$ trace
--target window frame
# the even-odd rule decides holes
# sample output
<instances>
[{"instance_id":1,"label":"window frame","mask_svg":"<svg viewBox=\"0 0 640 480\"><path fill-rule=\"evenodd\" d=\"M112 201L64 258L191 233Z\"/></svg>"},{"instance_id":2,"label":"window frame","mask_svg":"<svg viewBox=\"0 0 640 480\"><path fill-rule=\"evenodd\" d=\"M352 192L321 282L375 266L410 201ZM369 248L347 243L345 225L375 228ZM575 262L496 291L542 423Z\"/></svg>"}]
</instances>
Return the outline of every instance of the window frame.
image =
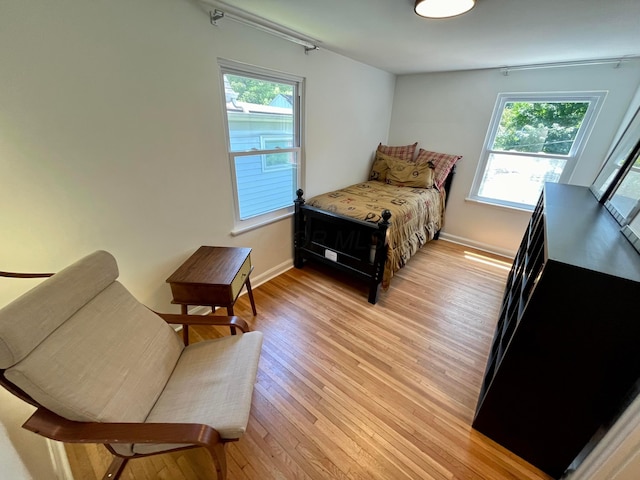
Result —
<instances>
[{"instance_id":1,"label":"window frame","mask_svg":"<svg viewBox=\"0 0 640 480\"><path fill-rule=\"evenodd\" d=\"M304 78L299 76L225 59L218 58L218 62L222 99L222 111L226 142L226 146L229 162L232 186L234 213L234 227L230 234L234 236L277 221L293 215L294 207L295 191L293 192L290 205L271 211L241 219L240 212L240 202L236 170L236 158L247 156L261 156L263 171L283 170L284 168L274 168L266 167L266 156L275 153L286 153L291 152L296 161L293 167L295 171L295 190L303 188L304 170L303 126L304 96ZM293 85L293 147L289 148L267 149L255 149L231 151L231 140L224 83L225 74L235 75L273 82ZM262 148L263 142L261 137L260 142Z\"/></svg>"},{"instance_id":2,"label":"window frame","mask_svg":"<svg viewBox=\"0 0 640 480\"><path fill-rule=\"evenodd\" d=\"M585 91L583 92L546 92L524 93L499 93L497 97L469 195L470 200L502 207L530 211L534 210L535 202L531 205L523 203L483 196L479 194L491 154L513 155L544 159L561 159L567 161L557 183L568 183L585 148L607 94L607 91ZM492 149L506 104L517 102L542 103L588 102L589 106L568 155L497 150Z\"/></svg>"},{"instance_id":3,"label":"window frame","mask_svg":"<svg viewBox=\"0 0 640 480\"><path fill-rule=\"evenodd\" d=\"M267 157L271 154L286 153L289 148L296 148L294 147L283 147L267 148L266 145L269 141L287 140L290 138L286 136L260 135L260 139L261 149L263 151L262 158L262 167L263 171L271 171L282 170L290 168L290 164L282 165L267 165Z\"/></svg>"}]
</instances>

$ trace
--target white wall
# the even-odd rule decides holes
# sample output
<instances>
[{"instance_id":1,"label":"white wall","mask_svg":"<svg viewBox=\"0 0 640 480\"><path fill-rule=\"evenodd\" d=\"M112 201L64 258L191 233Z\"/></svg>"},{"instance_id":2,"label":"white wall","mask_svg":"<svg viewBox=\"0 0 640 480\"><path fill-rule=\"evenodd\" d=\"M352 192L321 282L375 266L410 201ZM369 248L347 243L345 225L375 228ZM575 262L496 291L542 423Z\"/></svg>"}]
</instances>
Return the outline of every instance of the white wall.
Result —
<instances>
[{"instance_id":1,"label":"white wall","mask_svg":"<svg viewBox=\"0 0 640 480\"><path fill-rule=\"evenodd\" d=\"M568 476L566 480L636 480L640 475L640 396L638 396L616 422L581 464Z\"/></svg>"},{"instance_id":2,"label":"white wall","mask_svg":"<svg viewBox=\"0 0 640 480\"><path fill-rule=\"evenodd\" d=\"M20 427L33 412L35 408L18 399L4 389L0 388L0 478L14 480L39 479L56 479L57 472L50 460L50 453L47 441Z\"/></svg>"},{"instance_id":3,"label":"white wall","mask_svg":"<svg viewBox=\"0 0 640 480\"><path fill-rule=\"evenodd\" d=\"M507 92L540 92L606 90L608 94L582 157L571 179L571 184L590 185L600 168L615 134L640 83L640 62L628 62L616 69L611 65L572 67L514 71L505 76L498 70L492 70L423 74L398 77L389 138L390 143L399 145L419 141L419 147L429 150L462 155L449 200L443 238L455 239L501 253L514 253L517 249L531 213L479 204L465 200L469 193L498 93Z\"/></svg>"},{"instance_id":4,"label":"white wall","mask_svg":"<svg viewBox=\"0 0 640 480\"><path fill-rule=\"evenodd\" d=\"M635 94L629 104L629 108L624 116L620 125L616 133L614 140L611 145L607 153L609 155L622 135L624 134L627 127L631 122L640 107L640 85Z\"/></svg>"},{"instance_id":5,"label":"white wall","mask_svg":"<svg viewBox=\"0 0 640 480\"><path fill-rule=\"evenodd\" d=\"M232 238L233 222L231 177L224 136L222 96L217 59L221 57L306 77L306 187L310 194L364 180L376 145L387 140L395 84L395 76L321 49L306 56L302 47L229 20L221 20L218 27L210 26L208 13L193 0L59 0L53 9L48 0L2 1L0 20L0 215L0 270L55 272L95 249L107 249L118 258L122 282L146 305L164 311L179 311L170 304L170 290L164 279L201 244L253 247L254 282L277 269L292 264L291 218ZM0 307L38 281L0 279ZM16 428L13 404L2 402L0 418Z\"/></svg>"},{"instance_id":6,"label":"white wall","mask_svg":"<svg viewBox=\"0 0 640 480\"><path fill-rule=\"evenodd\" d=\"M233 226L231 178L223 127L222 97L217 58L226 58L306 77L306 191L316 193L365 179L374 147L387 139L395 83L395 76L321 49L306 56L302 47L229 20L221 20L218 27L210 25L207 11L190 0L99 1L63 0L52 10L48 2L4 2L0 19L0 165L3 181L0 200L3 227L0 239L0 264L4 270L56 270L99 247L113 252L119 261L122 280L141 300L156 308L169 309L170 291L164 280L199 244L252 246L255 277L292 259L290 219L235 237L229 236ZM15 297L24 284L14 281L0 289L0 306Z\"/></svg>"}]
</instances>

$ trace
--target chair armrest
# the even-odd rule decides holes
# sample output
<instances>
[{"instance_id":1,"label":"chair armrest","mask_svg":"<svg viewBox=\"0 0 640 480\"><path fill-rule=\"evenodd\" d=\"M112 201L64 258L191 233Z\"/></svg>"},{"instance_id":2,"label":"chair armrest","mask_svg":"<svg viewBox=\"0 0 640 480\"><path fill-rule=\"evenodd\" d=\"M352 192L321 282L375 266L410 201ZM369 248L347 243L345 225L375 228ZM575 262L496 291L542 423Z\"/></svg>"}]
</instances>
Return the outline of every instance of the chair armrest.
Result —
<instances>
[{"instance_id":1,"label":"chair armrest","mask_svg":"<svg viewBox=\"0 0 640 480\"><path fill-rule=\"evenodd\" d=\"M44 408L40 408L24 423L23 428L45 437L58 441L70 443L99 443L106 444L129 443L141 443L194 444L207 447L222 441L217 430L204 424L165 423L113 423L81 422L68 420Z\"/></svg>"},{"instance_id":2,"label":"chair armrest","mask_svg":"<svg viewBox=\"0 0 640 480\"><path fill-rule=\"evenodd\" d=\"M54 275L53 273L28 273L10 272L0 271L0 277L19 278L41 278L50 277Z\"/></svg>"},{"instance_id":3,"label":"chair armrest","mask_svg":"<svg viewBox=\"0 0 640 480\"><path fill-rule=\"evenodd\" d=\"M251 331L248 324L245 320L235 316L224 316L202 315L171 314L155 312L158 315L168 323L172 324L193 325L227 326L238 328L244 333Z\"/></svg>"}]
</instances>

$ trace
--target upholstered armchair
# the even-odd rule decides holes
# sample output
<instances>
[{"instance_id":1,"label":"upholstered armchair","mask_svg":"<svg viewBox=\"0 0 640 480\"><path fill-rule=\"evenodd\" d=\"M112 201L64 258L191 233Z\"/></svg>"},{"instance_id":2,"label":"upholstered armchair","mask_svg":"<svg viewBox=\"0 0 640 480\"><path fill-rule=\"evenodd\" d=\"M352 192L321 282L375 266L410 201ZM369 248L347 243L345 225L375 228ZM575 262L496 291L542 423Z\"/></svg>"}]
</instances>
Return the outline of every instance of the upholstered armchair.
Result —
<instances>
[{"instance_id":1,"label":"upholstered armchair","mask_svg":"<svg viewBox=\"0 0 640 480\"><path fill-rule=\"evenodd\" d=\"M225 443L239 439L246 429L262 342L262 333L249 331L247 323L236 317L169 315L155 313L138 302L117 280L119 272L115 259L107 252L97 251L47 279L0 311L0 383L17 396L37 407L36 413L24 423L24 428L60 442L103 443L115 458L104 478L118 478L128 459L186 448L203 447L210 453L219 479L226 478ZM243 333L185 346L168 323L188 325L203 324L232 326Z\"/></svg>"}]
</instances>

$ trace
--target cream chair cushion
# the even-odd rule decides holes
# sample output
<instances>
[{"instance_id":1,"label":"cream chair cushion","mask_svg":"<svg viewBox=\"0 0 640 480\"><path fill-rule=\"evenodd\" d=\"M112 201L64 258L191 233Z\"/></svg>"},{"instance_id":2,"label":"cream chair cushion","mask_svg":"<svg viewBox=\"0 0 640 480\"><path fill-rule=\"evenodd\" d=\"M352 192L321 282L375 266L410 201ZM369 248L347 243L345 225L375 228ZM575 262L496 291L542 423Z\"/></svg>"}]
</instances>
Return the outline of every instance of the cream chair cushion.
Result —
<instances>
[{"instance_id":1,"label":"cream chair cushion","mask_svg":"<svg viewBox=\"0 0 640 480\"><path fill-rule=\"evenodd\" d=\"M256 331L192 344L185 348L164 390L146 420L147 423L196 423L209 425L216 429L223 439L238 439L245 431L249 416L251 401L263 337L261 332ZM134 446L134 453L150 453L178 447L180 445L160 445L138 444Z\"/></svg>"},{"instance_id":2,"label":"cream chair cushion","mask_svg":"<svg viewBox=\"0 0 640 480\"><path fill-rule=\"evenodd\" d=\"M0 356L6 369L5 377L46 408L70 420L106 422L143 422L164 388L177 363L184 346L175 332L164 320L141 304L117 281L118 271L115 260L108 252L95 252L53 276L0 311ZM123 454L132 454L132 447L119 445L116 449Z\"/></svg>"},{"instance_id":3,"label":"cream chair cushion","mask_svg":"<svg viewBox=\"0 0 640 480\"><path fill-rule=\"evenodd\" d=\"M115 259L106 251L97 251L85 257L43 282L0 310L0 368L5 369L11 366L26 356L43 340L89 301L117 279L119 273Z\"/></svg>"},{"instance_id":4,"label":"cream chair cushion","mask_svg":"<svg viewBox=\"0 0 640 480\"><path fill-rule=\"evenodd\" d=\"M68 419L82 421L113 422L143 422L161 393L177 362L183 346L173 329L160 318L141 304L118 282L114 282L57 329L27 357L4 373L8 379L45 407Z\"/></svg>"},{"instance_id":5,"label":"cream chair cushion","mask_svg":"<svg viewBox=\"0 0 640 480\"><path fill-rule=\"evenodd\" d=\"M66 418L79 421L153 423L197 423L216 428L224 439L238 439L244 432L247 425L263 334L254 332L197 343L185 348L176 332L163 319L140 303L117 281L118 271L114 258L106 252L97 252L82 259L49 279L0 311L0 368L6 368L5 377L46 408ZM113 444L113 449L121 455L130 456L136 453L152 453L185 445Z\"/></svg>"}]
</instances>

